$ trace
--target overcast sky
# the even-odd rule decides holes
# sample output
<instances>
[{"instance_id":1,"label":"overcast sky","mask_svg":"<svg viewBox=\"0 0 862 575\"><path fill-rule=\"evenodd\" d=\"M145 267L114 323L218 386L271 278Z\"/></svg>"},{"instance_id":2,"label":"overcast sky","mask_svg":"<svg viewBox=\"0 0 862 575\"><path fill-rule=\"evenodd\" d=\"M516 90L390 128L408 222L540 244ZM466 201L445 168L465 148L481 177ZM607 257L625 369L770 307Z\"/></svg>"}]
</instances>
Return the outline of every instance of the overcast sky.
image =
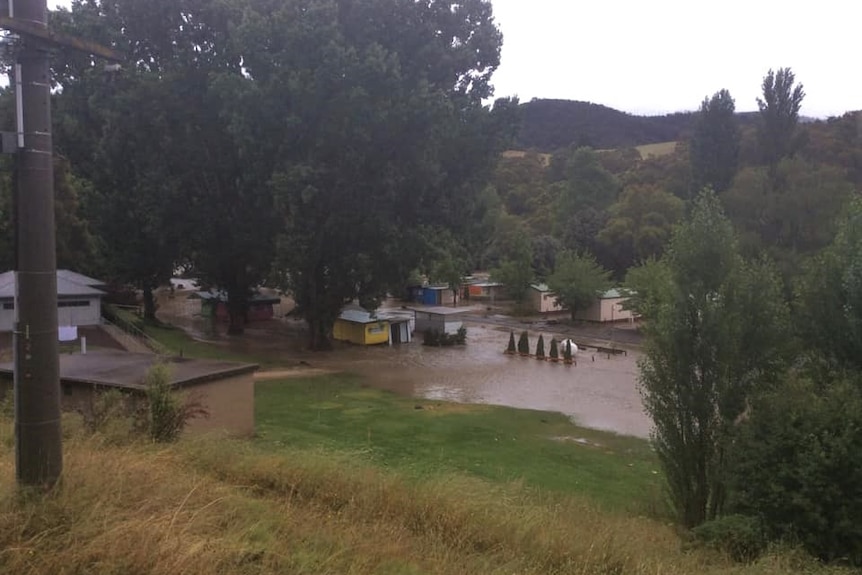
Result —
<instances>
[{"instance_id":1,"label":"overcast sky","mask_svg":"<svg viewBox=\"0 0 862 575\"><path fill-rule=\"evenodd\" d=\"M821 117L862 109L862 3L858 0L726 0L710 2L683 0L492 0L496 20L504 35L501 65L494 78L497 96L518 95L523 102L535 98L557 98L590 101L633 113L652 114L696 109L704 98L725 87L732 93L739 111L756 111L762 78L770 68L791 67L807 92L802 109L803 115ZM68 5L68 0L48 0L49 6Z\"/></svg>"},{"instance_id":2,"label":"overcast sky","mask_svg":"<svg viewBox=\"0 0 862 575\"><path fill-rule=\"evenodd\" d=\"M777 1L773 0L724 0L720 2L697 2L689 0L492 0L497 23L504 35L501 65L495 76L496 96L518 95L524 102L536 97L591 101L634 113L660 113L697 109L704 97L724 88L729 89L739 111L756 110L762 79L770 68L791 67L806 93L801 112L809 116L827 116L862 109L862 2L856 0Z\"/></svg>"}]
</instances>

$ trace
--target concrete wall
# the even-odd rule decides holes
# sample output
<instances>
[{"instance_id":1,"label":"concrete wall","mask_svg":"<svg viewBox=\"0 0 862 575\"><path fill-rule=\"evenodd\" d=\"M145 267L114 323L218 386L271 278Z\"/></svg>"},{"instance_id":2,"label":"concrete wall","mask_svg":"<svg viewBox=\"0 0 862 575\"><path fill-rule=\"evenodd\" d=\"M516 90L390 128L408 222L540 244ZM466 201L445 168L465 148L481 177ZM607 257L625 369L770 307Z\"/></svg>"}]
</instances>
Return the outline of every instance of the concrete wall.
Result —
<instances>
[{"instance_id":1,"label":"concrete wall","mask_svg":"<svg viewBox=\"0 0 862 575\"><path fill-rule=\"evenodd\" d=\"M255 430L254 403L254 381L252 372L240 375L188 386L179 390L188 399L199 402L210 415L206 418L197 418L189 421L184 433L193 434L213 432L227 433L232 436L247 437L253 435ZM63 411L90 410L95 396L96 386L74 382L62 382L61 398ZM7 392L12 393L12 380L0 377L0 401ZM126 392L133 398L142 398L142 392ZM101 391L111 387L98 386Z\"/></svg>"},{"instance_id":2,"label":"concrete wall","mask_svg":"<svg viewBox=\"0 0 862 575\"><path fill-rule=\"evenodd\" d=\"M182 390L188 398L200 402L209 413L208 418L191 419L184 432L193 434L211 432L225 432L233 436L249 437L255 433L254 398L254 385L253 372L227 378L220 379L186 387Z\"/></svg>"}]
</instances>

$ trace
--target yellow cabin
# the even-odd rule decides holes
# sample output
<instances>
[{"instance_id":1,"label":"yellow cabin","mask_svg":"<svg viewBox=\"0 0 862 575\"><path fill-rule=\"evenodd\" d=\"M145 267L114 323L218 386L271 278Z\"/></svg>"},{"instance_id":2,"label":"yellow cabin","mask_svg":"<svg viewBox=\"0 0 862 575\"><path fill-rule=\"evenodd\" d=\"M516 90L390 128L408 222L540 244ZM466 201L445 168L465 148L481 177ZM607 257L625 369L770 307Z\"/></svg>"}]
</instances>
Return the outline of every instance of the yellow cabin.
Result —
<instances>
[{"instance_id":1,"label":"yellow cabin","mask_svg":"<svg viewBox=\"0 0 862 575\"><path fill-rule=\"evenodd\" d=\"M352 308L343 310L335 322L333 330L333 338L340 341L344 341L360 345L371 345L389 343L390 339L390 325L388 320L378 318L365 310Z\"/></svg>"}]
</instances>

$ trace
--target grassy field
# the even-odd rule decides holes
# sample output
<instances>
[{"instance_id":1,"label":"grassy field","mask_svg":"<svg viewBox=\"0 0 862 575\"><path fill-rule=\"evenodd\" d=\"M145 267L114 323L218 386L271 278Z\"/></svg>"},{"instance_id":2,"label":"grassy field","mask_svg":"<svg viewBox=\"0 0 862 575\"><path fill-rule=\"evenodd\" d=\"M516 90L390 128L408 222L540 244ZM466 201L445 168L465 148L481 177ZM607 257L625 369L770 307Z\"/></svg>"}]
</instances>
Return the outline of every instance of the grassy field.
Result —
<instances>
[{"instance_id":1,"label":"grassy field","mask_svg":"<svg viewBox=\"0 0 862 575\"><path fill-rule=\"evenodd\" d=\"M662 490L657 462L646 441L578 427L562 414L484 405L467 405L413 399L366 387L360 378L348 374L263 382L256 384L257 425L259 442L276 450L282 446L304 449L321 447L358 454L371 464L396 471L408 477L423 478L451 472L497 483L521 482L527 488L559 493L578 493L606 507L640 513L662 510Z\"/></svg>"},{"instance_id":2,"label":"grassy field","mask_svg":"<svg viewBox=\"0 0 862 575\"><path fill-rule=\"evenodd\" d=\"M465 474L436 472L421 479L368 457L366 452L347 454L352 443L330 447L287 445L274 449L259 442L204 438L162 446L105 435L85 435L73 417L65 420L65 472L61 485L43 498L15 493L11 421L0 416L0 572L21 575L109 574L138 575L285 574L404 575L417 574L460 575L465 573L543 575L563 574L804 573L837 573L794 553L775 553L750 566L735 565L719 555L701 550L684 551L673 528L650 519L602 509L589 498L530 489L527 485L487 481ZM533 465L540 468L548 462L535 457Z\"/></svg>"}]
</instances>

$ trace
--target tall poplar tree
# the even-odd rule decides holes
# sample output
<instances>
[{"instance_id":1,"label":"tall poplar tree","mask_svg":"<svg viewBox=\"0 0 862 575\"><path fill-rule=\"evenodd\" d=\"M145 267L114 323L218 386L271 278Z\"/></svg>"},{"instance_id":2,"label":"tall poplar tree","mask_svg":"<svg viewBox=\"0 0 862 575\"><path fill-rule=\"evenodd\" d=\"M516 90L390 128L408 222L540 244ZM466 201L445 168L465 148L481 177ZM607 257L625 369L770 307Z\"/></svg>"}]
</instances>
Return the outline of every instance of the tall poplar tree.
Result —
<instances>
[{"instance_id":1,"label":"tall poplar tree","mask_svg":"<svg viewBox=\"0 0 862 575\"><path fill-rule=\"evenodd\" d=\"M722 193L729 188L737 171L739 162L740 134L735 114L735 103L728 90L722 89L711 97L704 99L697 117L690 146L690 159L692 170L692 182L695 193L708 186L718 193Z\"/></svg>"},{"instance_id":2,"label":"tall poplar tree","mask_svg":"<svg viewBox=\"0 0 862 575\"><path fill-rule=\"evenodd\" d=\"M641 364L640 382L645 408L654 423L652 439L666 477L671 499L683 525L693 527L720 514L726 499L725 470L730 430L747 406L752 391L772 385L785 368L785 351L788 334L789 314L776 273L767 262L747 263L739 256L732 226L722 212L719 201L711 191L697 197L689 220L678 228L661 263L663 272L649 274L657 280L637 305L646 320L646 352Z\"/></svg>"}]
</instances>

